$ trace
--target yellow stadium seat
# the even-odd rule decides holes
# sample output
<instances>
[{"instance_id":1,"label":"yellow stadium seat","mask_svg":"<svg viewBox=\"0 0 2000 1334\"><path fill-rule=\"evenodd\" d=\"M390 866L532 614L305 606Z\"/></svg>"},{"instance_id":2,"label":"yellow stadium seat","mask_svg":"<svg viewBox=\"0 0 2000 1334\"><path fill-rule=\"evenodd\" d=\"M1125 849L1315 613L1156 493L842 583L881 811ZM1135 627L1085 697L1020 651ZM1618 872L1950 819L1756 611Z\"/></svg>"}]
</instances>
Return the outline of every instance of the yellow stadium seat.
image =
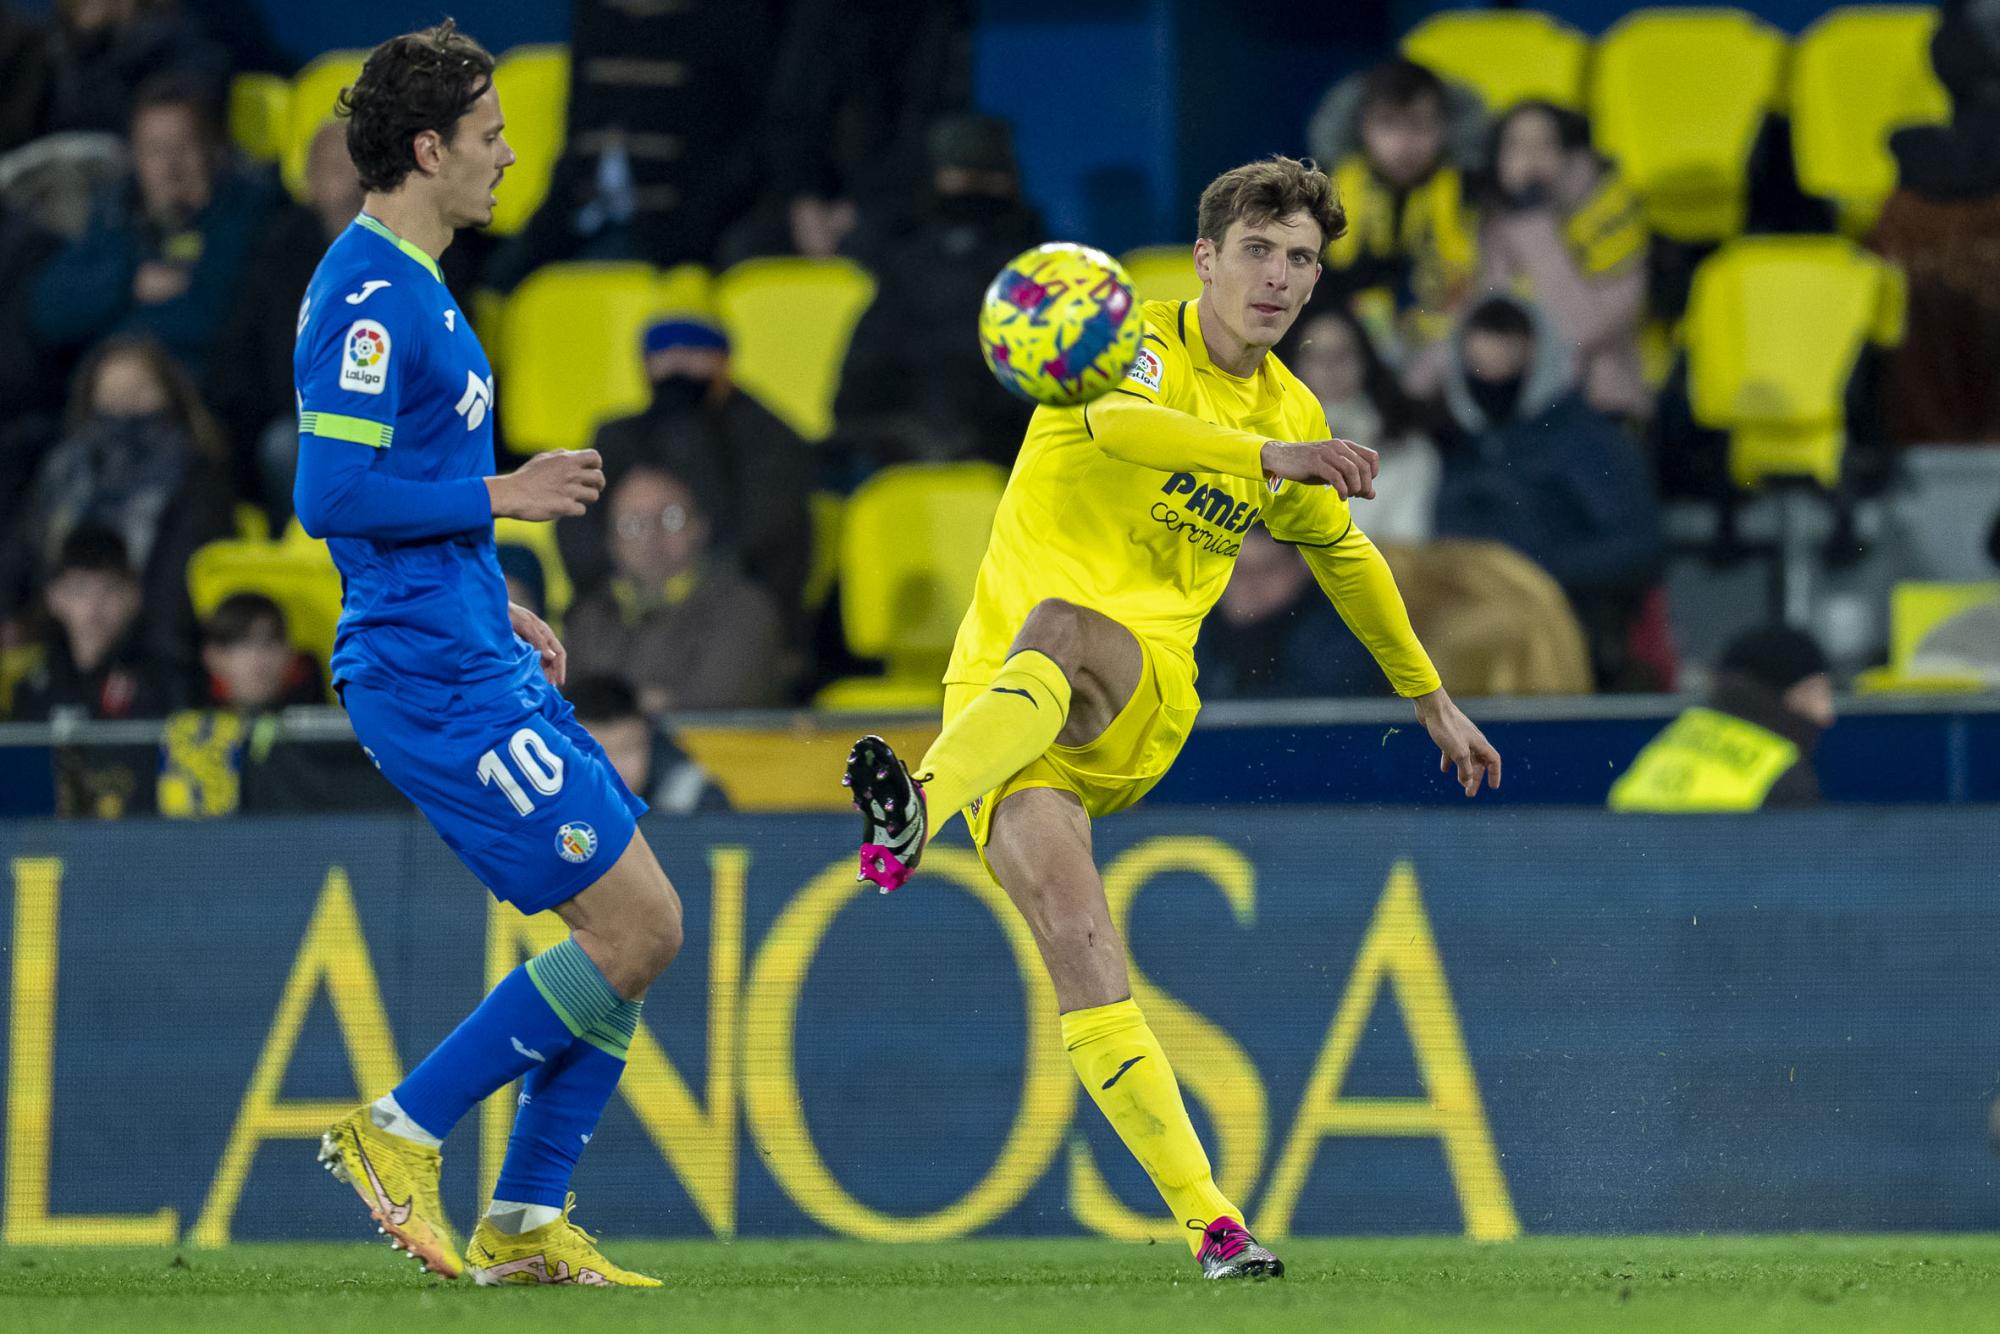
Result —
<instances>
[{"instance_id":1,"label":"yellow stadium seat","mask_svg":"<svg viewBox=\"0 0 2000 1334\"><path fill-rule=\"evenodd\" d=\"M1472 88L1496 114L1522 101L1541 100L1574 110L1583 105L1585 64L1590 42L1581 32L1547 15L1530 10L1454 10L1433 15L1410 32L1401 43L1402 54L1445 79Z\"/></svg>"},{"instance_id":2,"label":"yellow stadium seat","mask_svg":"<svg viewBox=\"0 0 2000 1334\"><path fill-rule=\"evenodd\" d=\"M1979 690L1986 684L1978 677L1920 675L1913 669L1915 654L1925 635L1956 614L2000 597L2000 581L1953 582L1905 581L1892 587L1890 603L1890 661L1886 666L1861 673L1854 684L1865 693L1926 691Z\"/></svg>"},{"instance_id":3,"label":"yellow stadium seat","mask_svg":"<svg viewBox=\"0 0 2000 1334\"><path fill-rule=\"evenodd\" d=\"M263 542L271 540L269 515L259 505L239 500L233 506L232 511L236 538L241 540Z\"/></svg>"},{"instance_id":4,"label":"yellow stadium seat","mask_svg":"<svg viewBox=\"0 0 2000 1334\"><path fill-rule=\"evenodd\" d=\"M1137 299L1141 301L1161 300L1182 301L1199 299L1202 286L1194 267L1191 244L1184 246L1166 245L1142 247L1128 252L1119 258L1132 281Z\"/></svg>"},{"instance_id":5,"label":"yellow stadium seat","mask_svg":"<svg viewBox=\"0 0 2000 1334\"><path fill-rule=\"evenodd\" d=\"M341 579L322 542L288 539L278 543L234 541L215 541L198 548L188 564L188 585L195 613L205 619L230 595L241 592L263 593L284 608L292 644L315 655L324 667L330 658L341 607Z\"/></svg>"},{"instance_id":6,"label":"yellow stadium seat","mask_svg":"<svg viewBox=\"0 0 2000 1334\"><path fill-rule=\"evenodd\" d=\"M716 278L715 307L731 341L732 378L808 441L824 439L833 428L832 408L847 348L855 326L875 294L875 279L860 267L842 259L762 258L740 262ZM971 338L972 311L967 313L967 338Z\"/></svg>"},{"instance_id":7,"label":"yellow stadium seat","mask_svg":"<svg viewBox=\"0 0 2000 1334\"><path fill-rule=\"evenodd\" d=\"M559 627L573 599L573 588L558 546L554 524L529 522L511 518L500 518L495 521L495 540L498 545L523 547L534 555L543 571L546 619Z\"/></svg>"},{"instance_id":8,"label":"yellow stadium seat","mask_svg":"<svg viewBox=\"0 0 2000 1334\"><path fill-rule=\"evenodd\" d=\"M874 474L848 499L841 554L841 603L846 640L857 655L886 659L885 676L848 678L828 686L814 701L818 708L846 711L934 709L942 699L941 676L972 592L1005 482L1004 471L988 463L898 465ZM899 539L883 545L878 534L893 526Z\"/></svg>"},{"instance_id":9,"label":"yellow stadium seat","mask_svg":"<svg viewBox=\"0 0 2000 1334\"><path fill-rule=\"evenodd\" d=\"M498 58L493 81L506 122L505 136L518 160L507 172L498 194L493 219L486 230L502 236L518 233L545 199L554 166L565 144L570 77L569 49L560 45L527 45L510 49Z\"/></svg>"},{"instance_id":10,"label":"yellow stadium seat","mask_svg":"<svg viewBox=\"0 0 2000 1334\"><path fill-rule=\"evenodd\" d=\"M1844 444L1845 388L1865 342L1889 345L1901 340L1904 291L1897 270L1841 237L1749 237L1729 243L1704 262L1695 274L1684 330L1688 351L1689 393L1695 418L1708 426L1731 430L1730 467L1737 484L1750 488L1769 475L1806 475L1830 487L1838 478Z\"/></svg>"},{"instance_id":11,"label":"yellow stadium seat","mask_svg":"<svg viewBox=\"0 0 2000 1334\"><path fill-rule=\"evenodd\" d=\"M834 491L814 491L810 497L810 512L812 552L807 576L802 592L802 605L809 611L817 611L825 602L838 578L840 562L840 543L846 498Z\"/></svg>"},{"instance_id":12,"label":"yellow stadium seat","mask_svg":"<svg viewBox=\"0 0 2000 1334\"><path fill-rule=\"evenodd\" d=\"M1637 11L1613 27L1598 44L1591 80L1590 111L1597 147L1617 162L1626 183L1641 196L1654 229L1673 239L1691 242L1720 240L1740 233L1745 216L1748 156L1765 114L1779 103L1785 48L1780 32L1740 10L1692 8Z\"/></svg>"},{"instance_id":13,"label":"yellow stadium seat","mask_svg":"<svg viewBox=\"0 0 2000 1334\"><path fill-rule=\"evenodd\" d=\"M232 139L239 150L254 161L267 163L279 160L288 122L292 84L281 76L262 72L237 74L231 81L228 106L228 125Z\"/></svg>"},{"instance_id":14,"label":"yellow stadium seat","mask_svg":"<svg viewBox=\"0 0 2000 1334\"><path fill-rule=\"evenodd\" d=\"M278 156L285 185L295 200L305 201L305 169L309 144L321 125L335 116L335 102L340 92L356 81L368 52L357 50L338 50L323 54L304 68L292 81Z\"/></svg>"},{"instance_id":15,"label":"yellow stadium seat","mask_svg":"<svg viewBox=\"0 0 2000 1334\"><path fill-rule=\"evenodd\" d=\"M588 446L600 422L640 410L650 401L639 347L643 329L658 306L656 272L644 263L555 263L533 272L506 300L499 347L504 356L496 364L496 396L510 449L523 453Z\"/></svg>"},{"instance_id":16,"label":"yellow stadium seat","mask_svg":"<svg viewBox=\"0 0 2000 1334\"><path fill-rule=\"evenodd\" d=\"M1799 183L1807 192L1836 202L1844 231L1859 235L1871 226L1897 183L1897 170L1887 142L1892 131L1907 125L1948 121L1951 101L1931 68L1928 47L1939 20L1935 8L1907 6L1858 6L1833 10L1801 35L1794 50L1791 85L1793 151Z\"/></svg>"},{"instance_id":17,"label":"yellow stadium seat","mask_svg":"<svg viewBox=\"0 0 2000 1334\"><path fill-rule=\"evenodd\" d=\"M714 275L701 264L685 263L665 272L657 279L654 296L654 308L656 316L695 317L711 321L716 320Z\"/></svg>"}]
</instances>

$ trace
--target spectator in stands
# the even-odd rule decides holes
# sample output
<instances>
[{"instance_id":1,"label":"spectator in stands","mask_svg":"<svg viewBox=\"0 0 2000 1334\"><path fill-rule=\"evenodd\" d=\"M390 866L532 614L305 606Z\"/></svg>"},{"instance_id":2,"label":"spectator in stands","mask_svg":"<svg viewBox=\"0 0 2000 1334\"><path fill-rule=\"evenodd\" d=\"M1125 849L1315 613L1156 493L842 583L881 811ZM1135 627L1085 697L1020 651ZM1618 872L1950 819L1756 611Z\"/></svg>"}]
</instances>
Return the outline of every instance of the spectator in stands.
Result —
<instances>
[{"instance_id":1,"label":"spectator in stands","mask_svg":"<svg viewBox=\"0 0 2000 1334\"><path fill-rule=\"evenodd\" d=\"M1204 696L1217 699L1300 698L1389 694L1388 683L1366 650L1345 625L1296 552L1274 540L1261 526L1253 526L1245 536L1228 584L1213 614L1204 624L1197 655Z\"/></svg>"},{"instance_id":2,"label":"spectator in stands","mask_svg":"<svg viewBox=\"0 0 2000 1334\"><path fill-rule=\"evenodd\" d=\"M679 744L664 721L652 721L641 711L631 685L616 676L593 676L574 681L565 691L578 719L606 752L626 786L660 814L685 815L726 811L731 808L727 795Z\"/></svg>"},{"instance_id":3,"label":"spectator in stands","mask_svg":"<svg viewBox=\"0 0 2000 1334\"><path fill-rule=\"evenodd\" d=\"M1409 365L1426 346L1447 336L1452 318L1472 285L1476 261L1475 229L1459 167L1453 163L1452 141L1484 132L1477 97L1447 85L1425 67L1399 57L1336 86L1320 104L1307 133L1314 156L1329 168L1348 219L1346 233L1328 244L1322 283L1361 315L1378 349L1399 368Z\"/></svg>"},{"instance_id":4,"label":"spectator in stands","mask_svg":"<svg viewBox=\"0 0 2000 1334\"><path fill-rule=\"evenodd\" d=\"M197 396L188 374L155 339L120 336L107 340L84 362L73 389L65 440L46 458L36 477L28 522L15 558L43 565L65 547L72 533L89 525L116 531L144 589L144 643L154 654L185 664L191 648L193 617L185 582L186 562L198 546L233 532L232 494L219 430Z\"/></svg>"},{"instance_id":5,"label":"spectator in stands","mask_svg":"<svg viewBox=\"0 0 2000 1334\"><path fill-rule=\"evenodd\" d=\"M1645 594L1658 580L1664 538L1657 496L1637 448L1612 420L1588 405L1572 384L1566 347L1531 306L1509 297L1490 297L1470 311L1454 340L1444 388L1452 429L1446 434L1436 520L1437 535L1500 541L1528 556L1553 575L1573 602L1589 637L1600 682L1613 681L1623 668L1625 634Z\"/></svg>"},{"instance_id":6,"label":"spectator in stands","mask_svg":"<svg viewBox=\"0 0 2000 1334\"><path fill-rule=\"evenodd\" d=\"M1646 297L1648 229L1638 202L1605 160L1592 151L1587 122L1579 114L1533 100L1511 108L1495 126L1479 236L1479 285L1487 291L1511 293L1533 301L1572 348L1579 386L1590 406L1616 417L1643 419L1651 413L1651 394L1643 375L1639 346ZM1448 345L1440 344L1408 378L1413 392L1427 398L1434 391Z\"/></svg>"},{"instance_id":7,"label":"spectator in stands","mask_svg":"<svg viewBox=\"0 0 2000 1334\"><path fill-rule=\"evenodd\" d=\"M238 493L262 503L278 528L289 516L297 450L297 428L292 358L300 308L309 280L330 243L360 213L363 198L358 175L346 149L344 125L330 119L312 136L306 162L307 204L281 203L263 222L250 251L249 272L256 276L237 293L216 341L216 352L207 377L207 396L228 434Z\"/></svg>"},{"instance_id":8,"label":"spectator in stands","mask_svg":"<svg viewBox=\"0 0 2000 1334\"><path fill-rule=\"evenodd\" d=\"M57 79L51 128L123 132L143 98L139 91L151 80L172 76L219 114L226 101L229 66L227 52L204 36L196 22L171 0L58 0L53 42Z\"/></svg>"},{"instance_id":9,"label":"spectator in stands","mask_svg":"<svg viewBox=\"0 0 2000 1334\"><path fill-rule=\"evenodd\" d=\"M781 617L765 592L734 569L712 545L710 522L690 482L649 462L629 468L607 500L613 576L607 584L571 607L566 624L570 671L580 676L609 673L629 681L646 711L769 706L783 701L790 665L783 650Z\"/></svg>"},{"instance_id":10,"label":"spectator in stands","mask_svg":"<svg viewBox=\"0 0 2000 1334\"><path fill-rule=\"evenodd\" d=\"M9 208L0 200L0 403L7 408L0 416L0 539L10 532L18 507L26 498L33 473L59 434L62 380L58 367L46 364L29 328L29 293L34 275L60 247L57 238L26 214ZM0 590L0 608L11 604L10 590Z\"/></svg>"},{"instance_id":11,"label":"spectator in stands","mask_svg":"<svg viewBox=\"0 0 2000 1334\"><path fill-rule=\"evenodd\" d=\"M269 198L259 181L230 168L225 135L201 88L169 78L147 84L137 95L131 120L132 179L116 183L97 206L84 233L43 269L34 285L33 329L44 344L73 350L115 332L147 332L165 341L199 375L240 279L250 243Z\"/></svg>"},{"instance_id":12,"label":"spectator in stands","mask_svg":"<svg viewBox=\"0 0 2000 1334\"><path fill-rule=\"evenodd\" d=\"M858 324L849 348L834 409L842 441L864 465L903 461L982 459L1010 465L1031 411L995 384L965 323L997 271L1008 261L1043 238L1040 217L1022 201L1010 127L1003 120L962 114L939 120L930 130L931 192L923 216L907 228L858 232L850 251L878 278L877 296Z\"/></svg>"},{"instance_id":13,"label":"spectator in stands","mask_svg":"<svg viewBox=\"0 0 2000 1334\"><path fill-rule=\"evenodd\" d=\"M1612 810L1639 812L1751 811L1765 807L1816 804L1822 798L1813 760L1820 737L1836 720L1834 688L1824 652L1810 634L1776 625L1745 633L1727 647L1705 705L1686 710L1643 749L1613 787L1609 798Z\"/></svg>"},{"instance_id":14,"label":"spectator in stands","mask_svg":"<svg viewBox=\"0 0 2000 1334\"><path fill-rule=\"evenodd\" d=\"M226 597L202 625L201 661L207 677L205 698L211 706L248 714L295 705L326 703L325 687L315 660L291 645L285 613L277 603L263 594L243 592Z\"/></svg>"},{"instance_id":15,"label":"spectator in stands","mask_svg":"<svg viewBox=\"0 0 2000 1334\"><path fill-rule=\"evenodd\" d=\"M763 193L751 210L725 234L718 259L725 264L756 255L836 255L858 224L878 233L907 225L918 210L927 173L925 130L937 117L964 110L970 102L972 5L960 0L802 0L789 6L767 84L773 94L758 136Z\"/></svg>"},{"instance_id":16,"label":"spectator in stands","mask_svg":"<svg viewBox=\"0 0 2000 1334\"><path fill-rule=\"evenodd\" d=\"M177 703L176 674L145 651L138 635L141 591L119 534L107 528L83 525L67 535L42 595L50 619L41 664L15 689L15 719L40 722L63 716L103 719L163 717Z\"/></svg>"},{"instance_id":17,"label":"spectator in stands","mask_svg":"<svg viewBox=\"0 0 2000 1334\"><path fill-rule=\"evenodd\" d=\"M1931 63L1953 102L1948 125L1904 127L1890 137L1900 185L1886 205L1869 243L1908 274L1908 309L1905 339L1890 357L1883 401L1890 439L1907 444L1980 442L2000 439L2000 380L1991 370L2000 360L2000 270L1991 259L2000 244L2000 10L1976 0L1946 0L1931 45Z\"/></svg>"},{"instance_id":18,"label":"spectator in stands","mask_svg":"<svg viewBox=\"0 0 2000 1334\"><path fill-rule=\"evenodd\" d=\"M1353 501L1362 529L1379 542L1421 543L1430 539L1441 465L1436 445L1418 426L1413 406L1375 349L1359 319L1339 301L1321 300L1311 303L1292 328L1280 350L1281 359L1320 400L1332 437L1350 440L1376 450L1381 458L1375 499Z\"/></svg>"},{"instance_id":19,"label":"spectator in stands","mask_svg":"<svg viewBox=\"0 0 2000 1334\"><path fill-rule=\"evenodd\" d=\"M715 525L719 544L783 612L788 643L796 644L803 632L801 598L811 559L810 503L815 460L795 432L729 377L729 342L721 329L706 319L679 315L653 323L643 334L642 349L653 401L645 412L603 424L592 443L602 456L608 486L614 486L635 464L654 463L690 481ZM593 591L609 573L604 506L556 526L565 566L579 592Z\"/></svg>"},{"instance_id":20,"label":"spectator in stands","mask_svg":"<svg viewBox=\"0 0 2000 1334\"><path fill-rule=\"evenodd\" d=\"M55 41L48 27L8 3L0 3L0 153L8 152L47 133L54 123L59 86Z\"/></svg>"}]
</instances>

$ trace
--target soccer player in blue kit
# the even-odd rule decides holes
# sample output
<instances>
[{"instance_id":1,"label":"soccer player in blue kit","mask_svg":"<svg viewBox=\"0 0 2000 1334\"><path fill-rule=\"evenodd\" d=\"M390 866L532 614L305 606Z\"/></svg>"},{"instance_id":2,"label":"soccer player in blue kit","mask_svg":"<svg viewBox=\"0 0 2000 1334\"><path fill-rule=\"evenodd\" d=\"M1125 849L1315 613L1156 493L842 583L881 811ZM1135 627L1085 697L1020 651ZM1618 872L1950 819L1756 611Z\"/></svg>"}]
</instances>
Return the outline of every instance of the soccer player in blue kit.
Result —
<instances>
[{"instance_id":1,"label":"soccer player in blue kit","mask_svg":"<svg viewBox=\"0 0 2000 1334\"><path fill-rule=\"evenodd\" d=\"M672 961L682 940L680 900L634 822L644 811L561 696L564 650L542 620L509 601L495 554L494 518L547 521L583 513L605 483L594 451L541 453L507 476L492 476L494 384L484 351L442 280L437 262L459 228L489 222L503 172L512 163L488 53L449 22L377 46L338 106L365 193L364 210L327 250L300 310L294 365L301 425L295 508L308 533L327 539L345 590L331 673L362 746L492 893L526 913L557 912L571 934L509 975L402 1083L326 1130L320 1160L358 1192L382 1231L436 1275L456 1279L462 1263L439 1197L440 1143L472 1107L517 1077L526 1079L495 1196L464 1254L477 1282L659 1286L608 1261L569 1217L571 1172L619 1081L647 987Z\"/></svg>"}]
</instances>

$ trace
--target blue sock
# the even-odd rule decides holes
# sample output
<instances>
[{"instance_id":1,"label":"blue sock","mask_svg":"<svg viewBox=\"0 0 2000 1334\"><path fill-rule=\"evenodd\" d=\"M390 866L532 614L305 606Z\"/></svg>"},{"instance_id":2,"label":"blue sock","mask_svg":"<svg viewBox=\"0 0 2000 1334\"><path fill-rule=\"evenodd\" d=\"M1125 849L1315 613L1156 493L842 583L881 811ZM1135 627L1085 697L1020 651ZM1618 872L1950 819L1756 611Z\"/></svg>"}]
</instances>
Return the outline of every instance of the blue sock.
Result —
<instances>
[{"instance_id":1,"label":"blue sock","mask_svg":"<svg viewBox=\"0 0 2000 1334\"><path fill-rule=\"evenodd\" d=\"M616 1053L592 1041L579 1041L558 1061L549 1062L529 1073L494 1194L495 1201L558 1207L564 1205L571 1175L589 1136L593 1134L626 1066L622 1041ZM635 1023L639 1005L630 1004Z\"/></svg>"},{"instance_id":2,"label":"blue sock","mask_svg":"<svg viewBox=\"0 0 2000 1334\"><path fill-rule=\"evenodd\" d=\"M469 1110L493 1092L528 1071L555 1065L572 1046L606 1042L601 1033L616 1034L627 1006L572 938L565 940L511 972L461 1024L393 1091L396 1101L416 1124L441 1140ZM632 1029L626 1026L624 1039L615 1043L621 1058Z\"/></svg>"}]
</instances>

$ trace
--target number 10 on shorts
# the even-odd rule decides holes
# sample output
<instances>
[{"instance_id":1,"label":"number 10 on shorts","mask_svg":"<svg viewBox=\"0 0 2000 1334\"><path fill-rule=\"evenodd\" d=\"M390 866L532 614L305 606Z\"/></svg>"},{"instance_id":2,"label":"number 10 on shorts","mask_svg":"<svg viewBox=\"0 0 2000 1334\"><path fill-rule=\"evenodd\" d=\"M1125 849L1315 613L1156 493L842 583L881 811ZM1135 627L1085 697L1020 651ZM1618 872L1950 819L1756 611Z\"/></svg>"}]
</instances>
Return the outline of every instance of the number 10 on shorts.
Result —
<instances>
[{"instance_id":1,"label":"number 10 on shorts","mask_svg":"<svg viewBox=\"0 0 2000 1334\"><path fill-rule=\"evenodd\" d=\"M561 789L564 777L564 763L561 757L552 752L541 735L531 728L522 728L513 735L507 748L516 768L534 790L544 796L555 796ZM519 815L526 816L534 811L535 803L521 783L502 760L497 749L490 749L479 758L476 773L483 786L499 786Z\"/></svg>"}]
</instances>

